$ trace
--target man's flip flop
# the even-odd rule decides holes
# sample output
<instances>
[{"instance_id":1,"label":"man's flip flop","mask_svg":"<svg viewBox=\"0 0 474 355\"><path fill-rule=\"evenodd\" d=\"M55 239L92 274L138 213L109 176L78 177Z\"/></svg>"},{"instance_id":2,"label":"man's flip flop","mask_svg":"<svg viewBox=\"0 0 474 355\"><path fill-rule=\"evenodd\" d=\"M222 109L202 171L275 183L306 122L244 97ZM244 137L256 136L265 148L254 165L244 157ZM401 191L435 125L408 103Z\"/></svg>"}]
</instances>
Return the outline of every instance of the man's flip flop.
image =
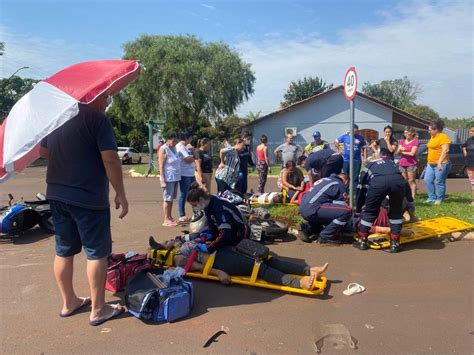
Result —
<instances>
[{"instance_id":1,"label":"man's flip flop","mask_svg":"<svg viewBox=\"0 0 474 355\"><path fill-rule=\"evenodd\" d=\"M178 226L178 223L174 221L173 222L163 223L162 226L167 227L174 227Z\"/></svg>"},{"instance_id":2,"label":"man's flip flop","mask_svg":"<svg viewBox=\"0 0 474 355\"><path fill-rule=\"evenodd\" d=\"M68 313L60 313L59 316L63 318L72 316L82 309L82 308L91 304L91 299L88 297L81 297L82 301L82 302L77 308L72 311Z\"/></svg>"},{"instance_id":3,"label":"man's flip flop","mask_svg":"<svg viewBox=\"0 0 474 355\"><path fill-rule=\"evenodd\" d=\"M365 287L357 283L350 283L347 287L347 289L343 291L343 294L349 296L356 294L361 293L365 291Z\"/></svg>"},{"instance_id":4,"label":"man's flip flop","mask_svg":"<svg viewBox=\"0 0 474 355\"><path fill-rule=\"evenodd\" d=\"M92 326L96 326L100 325L117 316L123 313L125 310L122 306L120 309L118 305L111 305L112 309L113 307L113 312L108 316L97 320L91 321L88 323Z\"/></svg>"}]
</instances>

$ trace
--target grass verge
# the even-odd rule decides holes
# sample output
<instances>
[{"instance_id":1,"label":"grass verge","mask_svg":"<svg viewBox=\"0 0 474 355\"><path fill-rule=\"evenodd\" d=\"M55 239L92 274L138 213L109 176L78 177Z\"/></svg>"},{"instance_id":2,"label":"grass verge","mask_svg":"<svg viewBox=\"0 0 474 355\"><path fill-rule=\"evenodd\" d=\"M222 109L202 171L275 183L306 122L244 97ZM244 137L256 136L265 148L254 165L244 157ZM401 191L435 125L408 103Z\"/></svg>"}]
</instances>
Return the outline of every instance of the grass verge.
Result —
<instances>
[{"instance_id":1,"label":"grass verge","mask_svg":"<svg viewBox=\"0 0 474 355\"><path fill-rule=\"evenodd\" d=\"M275 165L271 166L271 174L269 171L268 176L272 176L277 177L280 175L281 169L282 171L281 165ZM252 169L249 173L250 176L258 176L258 173L256 169Z\"/></svg>"},{"instance_id":2,"label":"grass verge","mask_svg":"<svg viewBox=\"0 0 474 355\"><path fill-rule=\"evenodd\" d=\"M450 216L474 224L474 207L470 206L471 200L471 195L468 193L453 193L448 195L447 199L440 205L434 205L425 202L427 198L427 194L421 194L416 197L416 215L423 220L444 216ZM304 220L299 213L298 206L292 206L277 205L269 207L269 211L273 219L279 220L290 225L296 225L305 221Z\"/></svg>"},{"instance_id":3,"label":"grass verge","mask_svg":"<svg viewBox=\"0 0 474 355\"><path fill-rule=\"evenodd\" d=\"M146 165L136 165L130 168L132 169L137 173L144 175L148 170L148 164L144 164ZM155 175L158 174L158 170L156 169L154 169L151 174Z\"/></svg>"}]
</instances>

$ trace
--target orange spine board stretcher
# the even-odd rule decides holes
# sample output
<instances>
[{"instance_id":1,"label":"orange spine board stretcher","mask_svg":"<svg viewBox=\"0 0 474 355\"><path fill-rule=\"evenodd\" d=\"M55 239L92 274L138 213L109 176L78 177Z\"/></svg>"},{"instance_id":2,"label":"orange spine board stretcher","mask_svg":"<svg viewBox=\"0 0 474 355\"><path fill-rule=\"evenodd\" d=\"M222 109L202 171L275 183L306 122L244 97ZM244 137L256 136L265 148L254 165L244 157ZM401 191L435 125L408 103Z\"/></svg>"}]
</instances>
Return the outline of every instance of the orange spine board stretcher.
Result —
<instances>
[{"instance_id":1,"label":"orange spine board stretcher","mask_svg":"<svg viewBox=\"0 0 474 355\"><path fill-rule=\"evenodd\" d=\"M426 239L443 236L451 233L469 230L474 228L474 225L464 221L459 220L455 218L446 216L403 225L403 230L408 230L414 233L411 235L400 235L400 244L404 244ZM368 237L369 246L373 249L382 249L390 247L390 236L387 234L374 233Z\"/></svg>"},{"instance_id":2,"label":"orange spine board stretcher","mask_svg":"<svg viewBox=\"0 0 474 355\"><path fill-rule=\"evenodd\" d=\"M323 293L327 284L327 277L321 276L313 282L314 288L313 290L308 290L275 284L267 282L257 277L260 266L261 263L256 261L251 276L231 276L231 281L233 284L237 284L270 289L286 292L312 296L315 296ZM185 276L198 278L215 281L219 281L218 277L210 274L215 258L215 252L209 256L209 257L204 267L202 272L187 272ZM169 257L165 259L167 262L163 265L160 261L160 259L156 260L158 255L163 255L166 251L151 249L150 254L151 258L160 266L167 268L173 268L174 266L169 265ZM297 275L290 275L297 278L301 278L303 276Z\"/></svg>"}]
</instances>

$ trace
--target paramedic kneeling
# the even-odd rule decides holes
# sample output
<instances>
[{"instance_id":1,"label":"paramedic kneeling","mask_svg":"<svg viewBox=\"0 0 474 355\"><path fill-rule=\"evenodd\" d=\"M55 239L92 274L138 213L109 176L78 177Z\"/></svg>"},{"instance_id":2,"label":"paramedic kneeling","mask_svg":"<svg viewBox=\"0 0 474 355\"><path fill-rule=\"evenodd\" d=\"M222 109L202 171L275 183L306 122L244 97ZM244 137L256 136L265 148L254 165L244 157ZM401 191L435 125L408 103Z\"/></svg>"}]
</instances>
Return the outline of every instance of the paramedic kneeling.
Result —
<instances>
[{"instance_id":1,"label":"paramedic kneeling","mask_svg":"<svg viewBox=\"0 0 474 355\"><path fill-rule=\"evenodd\" d=\"M402 228L403 204L404 197L408 198L408 202L414 202L411 193L406 194L409 189L408 182L403 178L397 166L391 158L380 158L369 162L360 174L356 197L357 199L357 213L362 211L360 223L359 234L360 239L354 243L354 247L363 250L369 249L368 240L368 236L371 228L379 213L383 201L388 195L389 201L389 216L391 245L388 251L392 253L400 252L400 235ZM361 210L365 204L364 211Z\"/></svg>"},{"instance_id":2,"label":"paramedic kneeling","mask_svg":"<svg viewBox=\"0 0 474 355\"><path fill-rule=\"evenodd\" d=\"M316 181L309 191L303 197L299 209L301 215L309 224L301 224L301 239L305 242L311 242L315 234L320 230L319 237L319 243L341 244L341 240L336 239L342 229L350 219L352 215L352 211L346 204L347 193L346 192L349 181L347 174L342 173L338 175L332 174L328 177Z\"/></svg>"},{"instance_id":3,"label":"paramedic kneeling","mask_svg":"<svg viewBox=\"0 0 474 355\"><path fill-rule=\"evenodd\" d=\"M199 247L199 250L211 253L225 245L235 246L245 237L246 231L246 220L238 208L231 203L215 196L211 196L208 192L199 187L198 183L193 183L188 192L187 201L192 205L193 209L203 211L209 223L209 228L216 237L206 246L202 243Z\"/></svg>"},{"instance_id":4,"label":"paramedic kneeling","mask_svg":"<svg viewBox=\"0 0 474 355\"><path fill-rule=\"evenodd\" d=\"M329 148L327 148L311 153L304 163L304 167L308 174L310 179L310 183L317 181L316 175L320 178L324 178L328 177L332 174L338 174L342 171L343 165L343 156Z\"/></svg>"}]
</instances>

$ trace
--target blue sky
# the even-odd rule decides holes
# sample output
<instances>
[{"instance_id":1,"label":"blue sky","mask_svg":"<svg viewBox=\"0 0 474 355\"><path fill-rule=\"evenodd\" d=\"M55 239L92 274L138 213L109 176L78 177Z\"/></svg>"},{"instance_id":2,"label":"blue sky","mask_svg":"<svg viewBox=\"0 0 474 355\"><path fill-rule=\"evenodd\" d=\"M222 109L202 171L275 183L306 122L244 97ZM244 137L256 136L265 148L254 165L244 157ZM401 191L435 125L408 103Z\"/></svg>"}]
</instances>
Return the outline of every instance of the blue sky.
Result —
<instances>
[{"instance_id":1,"label":"blue sky","mask_svg":"<svg viewBox=\"0 0 474 355\"><path fill-rule=\"evenodd\" d=\"M375 0L353 1L330 0L324 1L75 1L40 1L2 0L0 6L0 41L6 42L6 54L0 60L0 76L6 77L23 65L31 67L21 72L22 76L40 78L46 77L65 66L85 60L122 57L122 43L135 39L139 34L193 34L206 41L223 41L239 52L243 59L251 64L257 78L254 96L238 109L243 115L249 111L267 113L276 109L290 81L309 75L318 75L337 85L341 83L346 67L356 65L360 82L399 78L405 75L423 86L423 93L418 102L433 106L441 115L452 117L469 116L473 114L473 26L473 10L471 1L379 1Z\"/></svg>"}]
</instances>

